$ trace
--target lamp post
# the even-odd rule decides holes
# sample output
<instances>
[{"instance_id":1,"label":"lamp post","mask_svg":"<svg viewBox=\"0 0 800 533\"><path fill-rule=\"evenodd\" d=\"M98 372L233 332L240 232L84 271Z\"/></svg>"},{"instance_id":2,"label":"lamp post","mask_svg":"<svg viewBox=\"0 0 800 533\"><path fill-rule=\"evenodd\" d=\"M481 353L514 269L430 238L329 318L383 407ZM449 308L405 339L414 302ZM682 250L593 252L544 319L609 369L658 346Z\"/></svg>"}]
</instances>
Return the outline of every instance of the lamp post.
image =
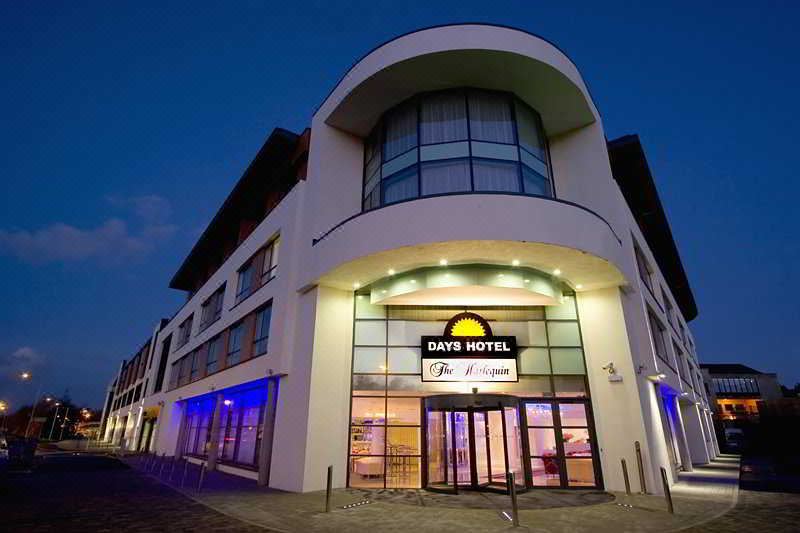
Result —
<instances>
[{"instance_id":1,"label":"lamp post","mask_svg":"<svg viewBox=\"0 0 800 533\"><path fill-rule=\"evenodd\" d=\"M64 419L61 425L61 429L59 437L60 442L63 438L64 429L68 420L69 409L68 405L65 409L65 412Z\"/></svg>"},{"instance_id":2,"label":"lamp post","mask_svg":"<svg viewBox=\"0 0 800 533\"><path fill-rule=\"evenodd\" d=\"M60 402L56 402L55 404L56 408L55 414L52 422L50 431L48 436L48 440L52 441L52 437L57 418L58 418L58 412L60 408L61 403Z\"/></svg>"},{"instance_id":3,"label":"lamp post","mask_svg":"<svg viewBox=\"0 0 800 533\"><path fill-rule=\"evenodd\" d=\"M41 387L41 381L38 386L31 412L26 428L25 434L25 438L28 438L29 432L34 418L37 405L40 399ZM19 376L22 381L29 381L33 378L30 372L24 371Z\"/></svg>"},{"instance_id":4,"label":"lamp post","mask_svg":"<svg viewBox=\"0 0 800 533\"><path fill-rule=\"evenodd\" d=\"M0 401L0 414L2 414L2 422L0 422L0 430L2 430L5 426L6 421L7 417L6 413L8 408L8 404L4 401Z\"/></svg>"}]
</instances>

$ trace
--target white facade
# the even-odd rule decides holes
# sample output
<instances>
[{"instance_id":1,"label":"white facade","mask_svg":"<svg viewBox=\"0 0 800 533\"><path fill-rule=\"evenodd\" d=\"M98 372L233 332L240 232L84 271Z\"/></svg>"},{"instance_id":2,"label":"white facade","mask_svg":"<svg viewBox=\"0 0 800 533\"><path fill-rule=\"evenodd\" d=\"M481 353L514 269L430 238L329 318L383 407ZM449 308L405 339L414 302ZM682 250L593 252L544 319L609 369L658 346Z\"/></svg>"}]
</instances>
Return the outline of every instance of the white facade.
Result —
<instances>
[{"instance_id":1,"label":"white facade","mask_svg":"<svg viewBox=\"0 0 800 533\"><path fill-rule=\"evenodd\" d=\"M133 443L147 407L159 412L150 450L167 456L184 454L186 400L207 395L223 397L226 390L267 377L277 384L277 403L262 410L260 426L266 426L274 408L271 454L249 470L219 463L221 468L255 478L268 468L268 485L288 491L322 490L327 466L334 465L334 486L346 486L353 462L349 457L355 290L369 290L392 276L426 268L465 265L527 268L544 274L568 295L574 292L593 422L593 456L599 475L595 484L609 490L624 490L620 460L625 459L636 488L635 442L640 443L647 488L660 491L659 467L664 467L672 480L677 470L713 459L717 448L692 337L669 282L614 177L601 118L575 65L551 43L521 31L494 26L460 25L421 30L392 40L364 56L344 76L313 115L306 179L300 180L153 338L146 393L139 401L108 412L107 441L124 418ZM363 212L365 139L387 111L420 93L468 87L504 92L538 112L545 137L553 196L475 192L410 199ZM268 352L174 388L174 363L270 302ZM240 267L278 235L281 239L277 275L237 304ZM468 307L480 307L486 294L520 305L518 290L494 284L487 294L471 285L452 292ZM226 288L220 319L199 332L200 305L224 283ZM438 335L440 323L432 322L406 334L414 347L420 335ZM188 316L195 316L189 342L176 349L174 341ZM405 304L432 305L438 293L412 292ZM646 261L653 290L646 286L637 267L636 246ZM664 325L662 349L653 337L648 311ZM161 352L169 354L161 390L155 390ZM514 387L495 383L480 390L515 396ZM214 438L221 430L211 417L207 431ZM487 149L479 142L470 142L470 157L477 148ZM173 344L163 352L168 337Z\"/></svg>"}]
</instances>

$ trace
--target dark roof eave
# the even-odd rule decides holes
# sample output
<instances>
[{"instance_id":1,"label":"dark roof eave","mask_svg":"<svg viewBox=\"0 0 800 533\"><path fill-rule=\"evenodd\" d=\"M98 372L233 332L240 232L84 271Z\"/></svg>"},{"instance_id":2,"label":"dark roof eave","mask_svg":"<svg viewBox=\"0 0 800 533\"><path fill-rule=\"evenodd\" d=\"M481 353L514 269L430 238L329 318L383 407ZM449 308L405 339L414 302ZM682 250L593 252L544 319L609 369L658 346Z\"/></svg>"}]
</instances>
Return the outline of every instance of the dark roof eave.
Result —
<instances>
[{"instance_id":1,"label":"dark roof eave","mask_svg":"<svg viewBox=\"0 0 800 533\"><path fill-rule=\"evenodd\" d=\"M678 305L686 321L690 321L698 315L697 305L684 268L640 141L638 135L627 135L608 142L608 148L613 174L638 224L654 255L659 266L675 296Z\"/></svg>"},{"instance_id":2,"label":"dark roof eave","mask_svg":"<svg viewBox=\"0 0 800 533\"><path fill-rule=\"evenodd\" d=\"M212 219L209 224L194 245L170 281L169 288L181 290L191 290L192 288L189 284L189 274L196 261L203 253L205 248L213 238L213 233L217 229L223 218L235 205L242 195L247 185L248 178L255 168L263 164L276 163L291 153L291 149L297 141L299 135L282 128L275 128L269 136Z\"/></svg>"}]
</instances>

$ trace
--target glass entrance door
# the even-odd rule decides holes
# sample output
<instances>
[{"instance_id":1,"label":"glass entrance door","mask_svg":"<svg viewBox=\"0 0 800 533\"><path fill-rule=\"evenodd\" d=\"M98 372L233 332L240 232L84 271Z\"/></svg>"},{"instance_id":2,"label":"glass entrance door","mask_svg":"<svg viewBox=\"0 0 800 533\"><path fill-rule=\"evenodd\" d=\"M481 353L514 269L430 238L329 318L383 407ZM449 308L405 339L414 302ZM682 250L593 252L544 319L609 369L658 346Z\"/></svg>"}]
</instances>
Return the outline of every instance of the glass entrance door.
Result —
<instances>
[{"instance_id":1,"label":"glass entrance door","mask_svg":"<svg viewBox=\"0 0 800 533\"><path fill-rule=\"evenodd\" d=\"M506 474L510 470L515 472L517 486L524 489L524 475L522 467L522 449L517 406L495 406L475 405L448 409L435 407L426 409L427 479L427 488L457 492L459 488L507 491Z\"/></svg>"}]
</instances>

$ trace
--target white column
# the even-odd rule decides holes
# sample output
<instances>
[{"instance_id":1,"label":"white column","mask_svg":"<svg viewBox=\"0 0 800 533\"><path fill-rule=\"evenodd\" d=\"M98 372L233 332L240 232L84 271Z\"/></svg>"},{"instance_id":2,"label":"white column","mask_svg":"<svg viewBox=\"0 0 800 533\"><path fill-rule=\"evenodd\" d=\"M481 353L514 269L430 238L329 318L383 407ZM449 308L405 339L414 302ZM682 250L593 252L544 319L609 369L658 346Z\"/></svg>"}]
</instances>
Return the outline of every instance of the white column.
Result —
<instances>
[{"instance_id":1,"label":"white column","mask_svg":"<svg viewBox=\"0 0 800 533\"><path fill-rule=\"evenodd\" d=\"M688 444L691 456L691 460L693 464L703 464L709 462L710 458L706 446L704 431L700 416L699 407L693 403L689 403L681 406L681 414L684 421L684 425Z\"/></svg>"},{"instance_id":2,"label":"white column","mask_svg":"<svg viewBox=\"0 0 800 533\"><path fill-rule=\"evenodd\" d=\"M267 396L264 408L264 418L261 430L262 430L258 461L259 469L258 484L262 486L268 485L272 455L274 429L275 421L275 413L277 405L278 383L278 377L268 379L267 384Z\"/></svg>"},{"instance_id":3,"label":"white column","mask_svg":"<svg viewBox=\"0 0 800 533\"><path fill-rule=\"evenodd\" d=\"M217 393L214 411L212 417L210 440L207 458L207 469L210 471L215 470L218 457L221 411L223 404L223 393Z\"/></svg>"},{"instance_id":4,"label":"white column","mask_svg":"<svg viewBox=\"0 0 800 533\"><path fill-rule=\"evenodd\" d=\"M673 399L674 403L674 407L677 419L675 425L677 434L676 439L680 448L681 461L684 471L689 472L693 472L693 467L685 430L685 426L681 412L680 401L676 395Z\"/></svg>"}]
</instances>

